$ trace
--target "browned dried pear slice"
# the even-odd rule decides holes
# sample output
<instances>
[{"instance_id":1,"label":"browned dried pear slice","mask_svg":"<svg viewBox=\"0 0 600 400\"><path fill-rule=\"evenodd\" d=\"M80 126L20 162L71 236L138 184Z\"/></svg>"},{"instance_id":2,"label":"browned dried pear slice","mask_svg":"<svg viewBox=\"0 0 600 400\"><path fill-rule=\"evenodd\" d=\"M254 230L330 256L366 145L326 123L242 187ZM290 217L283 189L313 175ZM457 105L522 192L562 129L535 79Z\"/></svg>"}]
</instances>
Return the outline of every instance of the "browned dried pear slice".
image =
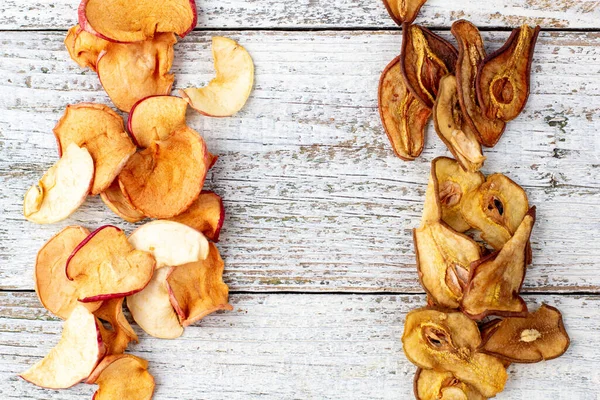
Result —
<instances>
[{"instance_id":1,"label":"browned dried pear slice","mask_svg":"<svg viewBox=\"0 0 600 400\"><path fill-rule=\"evenodd\" d=\"M405 23L402 27L403 31L403 38L401 56L401 68L405 83L413 95L429 108L433 107L438 91L439 82L442 77L450 73L454 73L457 56L457 51L450 43L422 26L416 25L409 25Z\"/></svg>"},{"instance_id":2,"label":"browned dried pear slice","mask_svg":"<svg viewBox=\"0 0 600 400\"><path fill-rule=\"evenodd\" d=\"M414 392L417 400L486 400L481 394L471 386L457 379L449 372L440 372L433 370L426 370L419 368L416 373L414 381Z\"/></svg>"},{"instance_id":3,"label":"browned dried pear slice","mask_svg":"<svg viewBox=\"0 0 600 400\"><path fill-rule=\"evenodd\" d=\"M379 110L383 126L394 151L399 158L406 160L413 160L421 154L424 144L425 128L432 111L413 96L404 84L400 68L400 60L398 56L390 62L381 75L378 94Z\"/></svg>"},{"instance_id":4,"label":"browned dried pear slice","mask_svg":"<svg viewBox=\"0 0 600 400\"><path fill-rule=\"evenodd\" d=\"M527 316L527 307L524 301L519 295L520 290L525 276L528 256L528 243L535 221L535 207L532 207L528 212L512 238L503 246L501 250L479 260L471 265L471 277L463 296L461 305L464 312L475 319L481 319L488 315L519 316Z\"/></svg>"},{"instance_id":5,"label":"browned dried pear slice","mask_svg":"<svg viewBox=\"0 0 600 400\"><path fill-rule=\"evenodd\" d=\"M494 357L476 351L481 342L479 330L476 323L460 312L445 312L423 308L410 312L407 316L402 341L405 354L412 363L422 368L449 372L458 379L472 386L485 397L492 397L502 391L507 379L507 374L504 366L501 361Z\"/></svg>"},{"instance_id":6,"label":"browned dried pear slice","mask_svg":"<svg viewBox=\"0 0 600 400\"><path fill-rule=\"evenodd\" d=\"M410 24L414 21L418 14L421 8L426 2L428 0L382 0L391 18L399 25L405 22Z\"/></svg>"},{"instance_id":7,"label":"browned dried pear slice","mask_svg":"<svg viewBox=\"0 0 600 400\"><path fill-rule=\"evenodd\" d=\"M488 119L499 119L506 122L516 118L523 109L528 99L530 88L530 69L535 45L540 29L539 25L533 28L525 24L518 28L514 29L506 43L499 49L485 58L478 68L476 87L478 99L480 105Z\"/></svg>"},{"instance_id":8,"label":"browned dried pear slice","mask_svg":"<svg viewBox=\"0 0 600 400\"><path fill-rule=\"evenodd\" d=\"M440 138L465 170L475 172L481 168L486 157L482 155L482 150L476 134L469 124L466 123L459 103L456 78L450 74L443 77L440 81L438 94L433 109L433 117L435 128Z\"/></svg>"},{"instance_id":9,"label":"browned dried pear slice","mask_svg":"<svg viewBox=\"0 0 600 400\"><path fill-rule=\"evenodd\" d=\"M486 56L483 41L476 26L465 20L458 20L452 24L451 31L458 43L458 58L456 66L456 76L458 96L464 118L474 131L482 145L490 147L494 146L501 136L505 129L506 124L502 121L498 119L489 119L484 116L477 99L476 86L477 71L479 66Z\"/></svg>"},{"instance_id":10,"label":"browned dried pear slice","mask_svg":"<svg viewBox=\"0 0 600 400\"><path fill-rule=\"evenodd\" d=\"M565 329L560 311L553 307L543 304L539 309L523 318L507 318L489 326L482 333L484 344L481 348L483 352L517 363L532 363L556 358L565 353L569 346L570 339Z\"/></svg>"},{"instance_id":11,"label":"browned dried pear slice","mask_svg":"<svg viewBox=\"0 0 600 400\"><path fill-rule=\"evenodd\" d=\"M461 204L461 211L464 218L470 226L481 231L483 239L496 250L500 250L515 232L529 208L527 196L524 190L516 183L504 175L496 173L488 176L485 182L477 189L466 194Z\"/></svg>"}]
</instances>

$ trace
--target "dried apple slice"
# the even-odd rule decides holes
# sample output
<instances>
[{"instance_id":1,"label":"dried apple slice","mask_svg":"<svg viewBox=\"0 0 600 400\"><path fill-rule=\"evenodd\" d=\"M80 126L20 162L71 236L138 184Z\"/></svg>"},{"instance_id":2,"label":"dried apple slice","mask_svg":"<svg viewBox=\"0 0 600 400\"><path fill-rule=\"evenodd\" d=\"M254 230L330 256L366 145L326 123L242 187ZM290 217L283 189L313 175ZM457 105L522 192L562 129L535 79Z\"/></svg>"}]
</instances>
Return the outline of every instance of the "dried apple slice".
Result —
<instances>
[{"instance_id":1,"label":"dried apple slice","mask_svg":"<svg viewBox=\"0 0 600 400\"><path fill-rule=\"evenodd\" d=\"M469 225L481 231L483 239L496 250L501 249L518 227L529 208L527 196L524 190L516 183L504 175L496 173L488 176L485 182L477 189L465 194L461 204L461 211L462 215Z\"/></svg>"},{"instance_id":2,"label":"dried apple slice","mask_svg":"<svg viewBox=\"0 0 600 400\"><path fill-rule=\"evenodd\" d=\"M94 179L90 194L95 195L107 189L112 183L136 148L125 130L122 118L106 105L91 103L82 103L75 105L68 105L63 116L53 130L57 140L59 149L59 155L72 143L87 149L94 161Z\"/></svg>"},{"instance_id":3,"label":"dried apple slice","mask_svg":"<svg viewBox=\"0 0 600 400\"><path fill-rule=\"evenodd\" d=\"M533 313L529 313L525 318L508 318L501 320L482 331L483 345L480 351L515 363L532 363L556 358L565 353L570 344L570 339L565 329L561 313L555 308L544 304Z\"/></svg>"},{"instance_id":4,"label":"dried apple slice","mask_svg":"<svg viewBox=\"0 0 600 400\"><path fill-rule=\"evenodd\" d=\"M481 168L486 157L483 156L481 146L474 131L465 121L459 104L456 78L452 75L446 75L440 81L438 94L433 109L433 117L435 128L440 138L465 170L472 172L476 172Z\"/></svg>"},{"instance_id":5,"label":"dried apple slice","mask_svg":"<svg viewBox=\"0 0 600 400\"><path fill-rule=\"evenodd\" d=\"M149 147L154 141L166 139L170 134L186 125L186 118L187 102L183 99L178 97L162 95L157 95L144 98L136 103L131 109L128 121L128 129L138 146L138 147L145 148Z\"/></svg>"},{"instance_id":6,"label":"dried apple slice","mask_svg":"<svg viewBox=\"0 0 600 400\"><path fill-rule=\"evenodd\" d=\"M441 372L433 370L427 370L419 368L415 376L414 383L414 392L417 400L487 400L478 391L471 386L457 379L449 372Z\"/></svg>"},{"instance_id":7,"label":"dried apple slice","mask_svg":"<svg viewBox=\"0 0 600 400\"><path fill-rule=\"evenodd\" d=\"M507 378L507 374L504 366L497 358L481 353L477 353L477 349L481 342L479 330L476 323L460 312L445 312L429 309L419 309L410 312L407 316L402 339L404 352L411 362L421 368L450 372L459 380L472 386L485 397L492 397L503 390Z\"/></svg>"},{"instance_id":8,"label":"dried apple slice","mask_svg":"<svg viewBox=\"0 0 600 400\"><path fill-rule=\"evenodd\" d=\"M212 37L212 50L216 77L210 81L208 85L201 88L190 88L179 92L192 108L204 115L216 117L224 117L233 115L243 108L251 93L254 81L254 66L253 61L246 49L233 40L225 37Z\"/></svg>"},{"instance_id":9,"label":"dried apple slice","mask_svg":"<svg viewBox=\"0 0 600 400\"><path fill-rule=\"evenodd\" d=\"M144 219L145 215L135 208L124 195L119 185L118 179L115 179L109 188L108 188L100 194L102 201L117 215L129 222L134 223Z\"/></svg>"},{"instance_id":10,"label":"dried apple slice","mask_svg":"<svg viewBox=\"0 0 600 400\"><path fill-rule=\"evenodd\" d=\"M173 307L177 313L181 323L184 327L192 324L212 313L219 310L233 310L232 306L228 302L228 286L223 282L222 278L224 263L214 243L209 243L210 249L208 259L175 267L167 278L167 286Z\"/></svg>"},{"instance_id":11,"label":"dried apple slice","mask_svg":"<svg viewBox=\"0 0 600 400\"><path fill-rule=\"evenodd\" d=\"M498 119L489 119L484 116L477 99L476 84L478 67L486 57L483 41L476 26L465 20L458 20L452 24L451 31L458 43L458 58L456 66L456 76L458 96L463 116L467 124L469 124L477 136L481 144L485 146L492 147L497 143L505 129L506 124L502 121Z\"/></svg>"},{"instance_id":12,"label":"dried apple slice","mask_svg":"<svg viewBox=\"0 0 600 400\"><path fill-rule=\"evenodd\" d=\"M215 242L219 242L219 236L225 217L225 211L221 197L215 193L210 191L202 191L194 203L184 212L170 219L172 221L179 222L191 227L205 235L209 239Z\"/></svg>"},{"instance_id":13,"label":"dried apple slice","mask_svg":"<svg viewBox=\"0 0 600 400\"><path fill-rule=\"evenodd\" d=\"M180 325L178 317L171 303L166 282L167 277L171 272L174 267L163 267L157 269L154 274L152 279L145 289L135 294L127 297L127 305L134 319L143 330L150 335L158 338L171 339L181 336L184 328Z\"/></svg>"},{"instance_id":14,"label":"dried apple slice","mask_svg":"<svg viewBox=\"0 0 600 400\"><path fill-rule=\"evenodd\" d=\"M86 383L99 385L99 389L94 393L93 400L151 400L155 386L155 382L153 377L148 371L148 361L129 354L121 354L119 355L111 355L104 358L87 380Z\"/></svg>"},{"instance_id":15,"label":"dried apple slice","mask_svg":"<svg viewBox=\"0 0 600 400\"><path fill-rule=\"evenodd\" d=\"M85 379L90 375L105 352L104 344L101 339L96 321L92 313L84 305L79 305L73 309L71 314L64 324L61 338L57 345L41 360L19 376L25 380L41 387L52 389L59 389L71 387Z\"/></svg>"},{"instance_id":16,"label":"dried apple slice","mask_svg":"<svg viewBox=\"0 0 600 400\"><path fill-rule=\"evenodd\" d=\"M525 24L518 28L514 29L506 43L499 49L486 57L479 66L476 81L476 89L479 103L486 117L492 120L499 119L506 122L516 118L524 108L528 98L530 89L530 70L535 46L540 29L540 25L533 28Z\"/></svg>"},{"instance_id":17,"label":"dried apple slice","mask_svg":"<svg viewBox=\"0 0 600 400\"><path fill-rule=\"evenodd\" d=\"M83 68L88 67L95 72L99 54L105 49L109 42L85 31L79 25L73 26L75 27L70 28L64 42L71 58L74 61Z\"/></svg>"},{"instance_id":18,"label":"dried apple slice","mask_svg":"<svg viewBox=\"0 0 600 400\"><path fill-rule=\"evenodd\" d=\"M166 0L159 3L149 0L140 0L133 2L117 0L82 0L78 9L79 23L83 29L106 40L125 43L138 42L154 37L157 33L172 32L183 38L195 28L197 21L197 16L195 0Z\"/></svg>"},{"instance_id":19,"label":"dried apple slice","mask_svg":"<svg viewBox=\"0 0 600 400\"><path fill-rule=\"evenodd\" d=\"M184 127L172 133L164 140L155 141L146 149L133 155L128 162L119 176L119 181L121 189L132 205L147 216L153 218L170 218L183 212L193 203L200 194L208 168L210 162L204 141L198 133L188 127Z\"/></svg>"},{"instance_id":20,"label":"dried apple slice","mask_svg":"<svg viewBox=\"0 0 600 400\"><path fill-rule=\"evenodd\" d=\"M535 220L535 207L532 207L527 213L516 232L499 251L481 259L471 265L471 275L463 296L461 306L463 311L472 318L480 320L488 315L514 316L521 317L527 315L527 306L519 294L525 275L528 256L528 244Z\"/></svg>"},{"instance_id":21,"label":"dried apple slice","mask_svg":"<svg viewBox=\"0 0 600 400\"><path fill-rule=\"evenodd\" d=\"M426 2L428 0L382 0L391 18L399 25L401 25L405 22L411 24L416 18L421 8Z\"/></svg>"},{"instance_id":22,"label":"dried apple slice","mask_svg":"<svg viewBox=\"0 0 600 400\"><path fill-rule=\"evenodd\" d=\"M128 343L133 341L137 343L138 339L137 335L133 330L123 313L123 302L124 298L120 297L104 301L99 309L93 313L96 317L110 324L111 329L107 329L102 325L99 326L103 341L106 345L107 349L107 355L116 354L121 354L126 350Z\"/></svg>"},{"instance_id":23,"label":"dried apple slice","mask_svg":"<svg viewBox=\"0 0 600 400\"><path fill-rule=\"evenodd\" d=\"M150 253L134 249L128 241L123 231L114 226L106 225L95 230L81 243L77 247L68 258L66 266L66 276L78 285L79 300L83 302L90 302L126 296L141 290L147 285L151 278L155 265L155 259Z\"/></svg>"},{"instance_id":24,"label":"dried apple slice","mask_svg":"<svg viewBox=\"0 0 600 400\"><path fill-rule=\"evenodd\" d=\"M431 114L431 110L414 97L404 84L401 73L400 64L400 58L396 57L385 69L382 73L379 85L378 98L380 117L385 131L394 151L399 158L409 161L414 159L420 155L423 149L425 136L425 128Z\"/></svg>"},{"instance_id":25,"label":"dried apple slice","mask_svg":"<svg viewBox=\"0 0 600 400\"><path fill-rule=\"evenodd\" d=\"M450 43L422 26L416 25L409 25L405 23L402 28L403 32L401 58L401 68L405 84L414 96L429 108L433 107L438 91L439 82L442 77L450 73L454 73L457 56L457 51Z\"/></svg>"},{"instance_id":26,"label":"dried apple slice","mask_svg":"<svg viewBox=\"0 0 600 400\"><path fill-rule=\"evenodd\" d=\"M26 219L32 222L41 224L54 223L65 219L78 209L85 200L90 189L94 175L94 164L91 156L87 149L79 147L75 144L71 143L67 148L63 157L46 172L38 183L30 188L24 196L23 212Z\"/></svg>"}]
</instances>

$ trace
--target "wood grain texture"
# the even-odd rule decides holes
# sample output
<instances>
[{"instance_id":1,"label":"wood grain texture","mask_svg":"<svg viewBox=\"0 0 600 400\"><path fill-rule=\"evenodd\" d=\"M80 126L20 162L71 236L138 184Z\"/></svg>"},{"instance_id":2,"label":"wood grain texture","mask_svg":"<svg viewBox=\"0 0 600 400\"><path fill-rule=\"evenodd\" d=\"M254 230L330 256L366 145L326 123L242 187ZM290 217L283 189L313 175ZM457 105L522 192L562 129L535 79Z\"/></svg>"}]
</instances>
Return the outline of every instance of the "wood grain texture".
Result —
<instances>
[{"instance_id":1,"label":"wood grain texture","mask_svg":"<svg viewBox=\"0 0 600 400\"><path fill-rule=\"evenodd\" d=\"M149 360L150 370L157 382L155 400L176 399L398 399L412 399L412 378L416 368L404 358L400 341L405 313L424 304L424 297L420 295L391 296L383 295L253 294L232 296L234 311L210 316L195 326L189 327L181 338L174 340L162 340L148 337L134 324L134 328L140 336L140 343L129 347L133 353ZM525 296L532 309L543 302L556 306L563 311L566 328L572 340L571 348L560 359L529 365L512 365L509 369L509 379L505 391L497 396L497 400L596 400L600 372L597 367L600 322L597 317L600 300L598 296L536 296ZM22 398L75 400L89 398L95 389L91 386L81 385L59 392L40 389L15 376L44 355L59 339L62 323L49 316L32 293L2 294L0 298L0 381L0 399Z\"/></svg>"},{"instance_id":2,"label":"wood grain texture","mask_svg":"<svg viewBox=\"0 0 600 400\"><path fill-rule=\"evenodd\" d=\"M224 196L227 213L220 248L226 261L226 280L234 290L357 291L421 292L415 271L411 231L419 222L430 163L435 156L449 154L430 126L425 151L416 162L403 162L394 156L381 127L375 101L380 70L399 52L400 32L215 32L238 40L249 49L256 63L256 87L245 109L234 118L212 119L188 112L189 123L205 136L210 150L221 157L209 176L207 187ZM485 153L489 157L483 172L503 172L525 187L532 204L538 205L538 220L532 237L534 260L524 285L527 291L595 291L600 289L598 233L600 229L600 134L599 33L541 33L533 63L532 94L524 113L512 123L498 145ZM66 222L42 227L25 221L21 213L23 194L58 157L52 130L67 104L83 101L109 102L95 74L75 66L62 46L63 32L4 32L0 34L0 205L0 289L33 289L32 268L37 249L65 224L82 224L90 228L113 222L129 231L134 227L112 215L98 198L91 198ZM201 85L211 79L210 38L213 33L196 32L177 45L174 68L177 88ZM508 32L483 34L490 48L496 48L506 39Z\"/></svg>"},{"instance_id":3,"label":"wood grain texture","mask_svg":"<svg viewBox=\"0 0 600 400\"><path fill-rule=\"evenodd\" d=\"M381 0L197 0L198 10L198 28L234 29L253 28L351 28L397 27L389 17ZM428 0L416 21L428 26L447 27L454 19L465 18L483 28L517 26L523 23L539 24L546 28L600 28L600 2L596 0L503 0L469 1ZM66 29L76 23L78 0L6 0L0 3L0 29Z\"/></svg>"}]
</instances>

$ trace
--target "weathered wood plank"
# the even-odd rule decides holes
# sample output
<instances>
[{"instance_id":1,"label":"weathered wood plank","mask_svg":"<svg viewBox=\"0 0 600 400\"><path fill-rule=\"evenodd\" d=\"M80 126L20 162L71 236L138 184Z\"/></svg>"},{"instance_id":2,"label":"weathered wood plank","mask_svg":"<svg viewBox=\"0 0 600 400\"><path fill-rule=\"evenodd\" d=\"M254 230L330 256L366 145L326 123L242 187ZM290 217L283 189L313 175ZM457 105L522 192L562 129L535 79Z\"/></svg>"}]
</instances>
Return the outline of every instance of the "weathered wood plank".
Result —
<instances>
[{"instance_id":1,"label":"weathered wood plank","mask_svg":"<svg viewBox=\"0 0 600 400\"><path fill-rule=\"evenodd\" d=\"M381 0L303 0L299 1L289 0L197 0L199 14L198 28L234 29L239 28L323 28L336 27L353 28L396 27L388 16ZM417 22L430 26L447 27L454 19L465 18L482 27L498 27L517 26L523 23L539 24L546 28L600 28L600 3L596 0L489 0L484 2L435 0L429 0L422 9ZM78 0L8 0L0 3L0 29L65 29L76 23Z\"/></svg>"},{"instance_id":2,"label":"weathered wood plank","mask_svg":"<svg viewBox=\"0 0 600 400\"><path fill-rule=\"evenodd\" d=\"M412 379L415 369L404 357L400 341L406 312L423 304L424 296L356 295L257 294L231 296L235 311L208 317L198 325L186 329L184 336L175 340L161 340L148 337L134 324L134 328L140 335L140 343L130 348L132 352L150 361L150 370L157 380L156 399L408 399L412 398ZM566 354L559 359L532 365L511 365L506 389L497 399L526 400L596 400L600 372L597 367L600 323L597 317L600 300L598 296L539 296L525 296L529 304L545 302L556 306L563 311L566 327L572 339L572 345ZM43 356L58 341L62 325L39 306L33 293L8 294L4 293L0 295L0 372L0 399L32 398L41 399L61 398L67 400L89 398L95 387L80 384L74 388L57 392L39 389L15 376Z\"/></svg>"},{"instance_id":3,"label":"weathered wood plank","mask_svg":"<svg viewBox=\"0 0 600 400\"><path fill-rule=\"evenodd\" d=\"M448 153L430 126L427 146L421 159L408 164L394 157L380 125L376 101L377 82L382 68L397 54L401 39L398 32L247 32L243 33L217 32L238 39L249 49L256 63L256 87L246 108L236 118L206 119L190 111L189 122L204 135L211 150L221 156L206 185L224 196L228 214L220 246L227 263L226 280L234 290L293 290L310 291L345 290L422 292L416 278L410 229L418 225L431 158ZM542 33L534 57L531 98L523 114L511 124L499 145L488 151L485 172L504 172L525 187L540 216L533 235L534 262L526 281L526 290L563 291L600 289L598 233L600 229L600 184L598 180L600 160L600 83L598 72L600 56L600 33ZM41 226L26 222L21 215L22 194L56 159L56 146L51 131L67 104L82 101L108 102L95 74L80 70L68 57L62 46L63 33L0 32L0 207L0 289L32 289L31 268L38 247L65 224L80 223L92 228L113 222L130 230L132 226L112 216L99 199L91 199L64 224ZM203 84L213 75L209 47L211 33L196 32L176 46L176 88ZM484 33L492 48L499 46L509 33Z\"/></svg>"}]
</instances>

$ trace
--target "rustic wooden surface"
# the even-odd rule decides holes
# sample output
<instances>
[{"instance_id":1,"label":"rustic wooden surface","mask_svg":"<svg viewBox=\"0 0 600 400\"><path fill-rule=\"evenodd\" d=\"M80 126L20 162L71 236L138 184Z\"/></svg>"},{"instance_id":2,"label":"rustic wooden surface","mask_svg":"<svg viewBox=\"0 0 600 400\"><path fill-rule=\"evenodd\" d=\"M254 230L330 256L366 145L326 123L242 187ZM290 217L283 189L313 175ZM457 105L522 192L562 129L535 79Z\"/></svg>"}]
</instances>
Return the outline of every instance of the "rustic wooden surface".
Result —
<instances>
[{"instance_id":1,"label":"rustic wooden surface","mask_svg":"<svg viewBox=\"0 0 600 400\"><path fill-rule=\"evenodd\" d=\"M144 337L132 350L149 360L158 383L156 399L295 399L410 399L413 369L402 354L400 339L405 312L424 303L415 273L411 231L420 219L430 160L447 152L430 126L426 148L421 158L409 164L394 157L381 128L376 105L377 82L382 69L399 51L401 35L378 0L224 0L202 0L198 29L175 46L176 89L204 84L213 75L210 47L211 35L226 35L240 41L252 53L256 66L256 86L247 107L234 118L210 119L188 112L189 123L203 134L211 151L221 156L206 185L224 197L227 214L220 247L226 262L225 278L232 290L233 312L211 316L174 342ZM499 47L508 35L507 28L525 22L543 24L533 64L532 93L524 113L510 125L498 146L488 151L484 172L504 172L526 188L531 203L538 206L538 220L532 238L534 261L524 285L528 301L556 304L564 313L574 345L562 359L530 366L512 366L509 387L498 399L596 399L600 382L597 333L600 286L600 85L600 2L583 0L490 0L485 2L429 0L417 21L438 28L446 38L451 20L465 17L487 30L482 34L490 50ZM88 398L94 389L84 384L68 391L45 391L20 381L15 375L43 355L57 342L61 324L42 310L33 292L32 267L37 249L63 226L76 223L92 228L111 222L130 231L134 226L115 217L98 198L92 198L66 222L43 227L26 222L21 215L23 193L57 158L52 129L67 104L84 101L109 102L95 74L81 69L69 59L62 43L67 28L76 22L76 0L10 0L0 3L0 186L0 376L0 398Z\"/></svg>"}]
</instances>

